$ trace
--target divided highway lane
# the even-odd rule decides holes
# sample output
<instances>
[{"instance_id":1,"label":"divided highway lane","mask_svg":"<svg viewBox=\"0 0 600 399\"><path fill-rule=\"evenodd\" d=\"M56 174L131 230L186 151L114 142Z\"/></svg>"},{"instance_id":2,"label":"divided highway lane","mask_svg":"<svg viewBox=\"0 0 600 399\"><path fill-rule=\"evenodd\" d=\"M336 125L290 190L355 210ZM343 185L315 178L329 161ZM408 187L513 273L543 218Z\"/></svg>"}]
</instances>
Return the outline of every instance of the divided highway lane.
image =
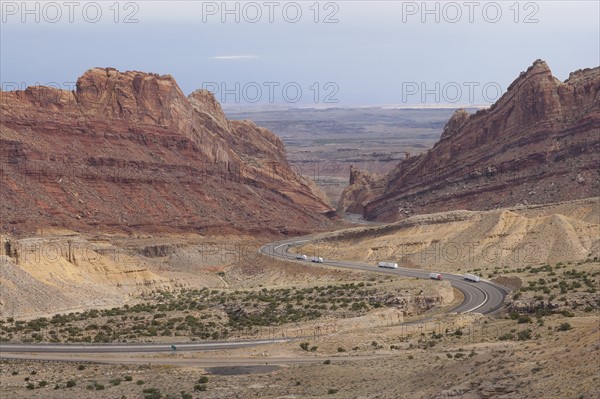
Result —
<instances>
[{"instance_id":1,"label":"divided highway lane","mask_svg":"<svg viewBox=\"0 0 600 399\"><path fill-rule=\"evenodd\" d=\"M0 358L10 358L9 353L59 353L68 354L91 353L136 353L169 352L173 349L170 344L102 344L98 345L58 344L20 344L0 343ZM485 314L493 313L501 308L508 291L503 287L484 281L473 283L464 280L462 275L444 274L444 278L450 281L451 285L461 291L464 296L464 301L448 312L479 312ZM224 349L231 349L264 345L276 342L286 342L292 339L268 339L264 340L197 343L175 343L177 351L204 351ZM428 279L429 271L405 268L391 269L384 269L368 264L340 260L338 261L325 259L323 264L342 268L391 274ZM300 239L296 239L273 243L261 247L260 252L265 255L299 263L308 262L296 260L295 256L288 253L288 247L308 242L309 238Z\"/></svg>"},{"instance_id":2,"label":"divided highway lane","mask_svg":"<svg viewBox=\"0 0 600 399\"><path fill-rule=\"evenodd\" d=\"M171 344L100 344L96 345L92 344L87 345L67 344L18 344L0 343L0 358L5 357L4 353L29 353L33 352L38 353L138 353L165 352L172 352ZM238 341L224 342L190 343L175 343L177 352L186 351L206 351L213 350L232 349L270 344L277 342L286 342L292 339L268 339L266 340Z\"/></svg>"},{"instance_id":3,"label":"divided highway lane","mask_svg":"<svg viewBox=\"0 0 600 399\"><path fill-rule=\"evenodd\" d=\"M450 312L478 312L484 314L489 314L501 309L508 291L506 288L497 285L483 280L477 283L464 280L463 275L447 274L445 273L443 278L449 281L451 285L463 293L465 299L461 304L450 310ZM322 264L350 269L400 275L410 277L429 279L429 271L405 268L391 269L380 268L374 265L340 260L333 260L325 259ZM311 238L303 238L289 240L268 244L260 248L260 252L267 256L271 256L299 263L310 262L310 258L304 261L295 259L295 256L288 253L290 247L309 242Z\"/></svg>"}]
</instances>

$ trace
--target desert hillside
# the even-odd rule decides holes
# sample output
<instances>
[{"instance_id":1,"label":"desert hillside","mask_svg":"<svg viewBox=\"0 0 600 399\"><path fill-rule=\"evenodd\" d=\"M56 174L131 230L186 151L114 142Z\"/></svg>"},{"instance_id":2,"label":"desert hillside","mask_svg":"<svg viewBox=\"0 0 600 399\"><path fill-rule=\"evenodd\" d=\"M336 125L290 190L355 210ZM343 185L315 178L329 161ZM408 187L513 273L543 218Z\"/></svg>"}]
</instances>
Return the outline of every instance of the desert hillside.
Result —
<instances>
[{"instance_id":1,"label":"desert hillside","mask_svg":"<svg viewBox=\"0 0 600 399\"><path fill-rule=\"evenodd\" d=\"M37 86L14 92L1 92L0 153L0 231L28 237L44 228L112 232L193 232L207 235L234 233L277 235L306 232L326 228L335 214L315 185L293 171L287 161L283 144L274 134L247 121L229 121L211 93L199 90L186 97L172 77L133 71L121 72L111 68L96 68L88 71L78 79L75 92Z\"/></svg>"},{"instance_id":2,"label":"desert hillside","mask_svg":"<svg viewBox=\"0 0 600 399\"><path fill-rule=\"evenodd\" d=\"M487 210L524 204L540 204L594 197L600 195L600 181L597 171L600 167L600 67L575 71L563 83L554 77L545 61L537 60L510 85L502 97L488 109L469 114L463 110L456 111L444 128L439 142L428 152L402 160L392 171L380 177L353 169L350 178L351 183L342 195L337 208L342 212L363 213L366 219L389 222L401 220L414 215L462 209L473 210Z\"/></svg>"},{"instance_id":3,"label":"desert hillside","mask_svg":"<svg viewBox=\"0 0 600 399\"><path fill-rule=\"evenodd\" d=\"M400 265L438 271L459 272L476 269L487 276L504 268L522 267L547 263L572 262L592 259L600 254L600 199L595 198L546 205L524 206L487 211L455 211L415 216L396 223L373 227L351 229L320 235L321 243L315 243L344 259L364 261L374 263L378 261L397 261ZM300 250L310 254L314 249L307 247Z\"/></svg>"}]
</instances>

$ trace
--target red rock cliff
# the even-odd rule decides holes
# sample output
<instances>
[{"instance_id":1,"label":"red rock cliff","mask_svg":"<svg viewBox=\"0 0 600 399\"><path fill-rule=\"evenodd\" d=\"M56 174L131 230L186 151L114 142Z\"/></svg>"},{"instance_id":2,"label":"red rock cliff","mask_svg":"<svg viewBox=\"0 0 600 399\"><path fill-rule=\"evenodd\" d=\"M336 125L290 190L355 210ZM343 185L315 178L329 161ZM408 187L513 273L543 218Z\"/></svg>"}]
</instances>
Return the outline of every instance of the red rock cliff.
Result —
<instances>
[{"instance_id":1,"label":"red rock cliff","mask_svg":"<svg viewBox=\"0 0 600 399\"><path fill-rule=\"evenodd\" d=\"M76 91L64 91L46 87L30 87L23 91L1 92L0 155L0 230L6 232L26 233L45 227L65 228L82 231L196 232L210 234L241 232L277 234L302 233L325 227L334 213L311 183L293 172L286 160L283 144L274 134L249 122L228 121L212 94L198 90L186 98L172 77L132 71L120 72L111 68L97 68L88 71L78 79Z\"/></svg>"},{"instance_id":2,"label":"red rock cliff","mask_svg":"<svg viewBox=\"0 0 600 399\"><path fill-rule=\"evenodd\" d=\"M459 109L448 122L438 143L426 153L403 160L389 174L374 182L358 187L351 185L341 197L348 210L357 204L346 200L354 191L363 193L360 206L364 208L364 218L381 221L397 221L409 215L459 209L484 210L524 203L535 204L577 199L600 195L600 182L598 172L600 165L600 67L573 72L564 83L554 77L545 62L538 60L510 85L506 93L490 108L471 115ZM385 187L379 193L377 186ZM365 199L364 193L372 193Z\"/></svg>"}]
</instances>

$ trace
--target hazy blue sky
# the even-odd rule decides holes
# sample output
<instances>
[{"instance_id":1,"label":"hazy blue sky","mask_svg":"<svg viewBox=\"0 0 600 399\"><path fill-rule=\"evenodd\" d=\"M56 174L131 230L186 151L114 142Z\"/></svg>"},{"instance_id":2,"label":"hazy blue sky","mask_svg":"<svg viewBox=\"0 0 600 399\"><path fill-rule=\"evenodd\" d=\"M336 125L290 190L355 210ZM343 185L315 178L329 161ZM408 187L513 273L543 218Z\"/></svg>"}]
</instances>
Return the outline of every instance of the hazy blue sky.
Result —
<instances>
[{"instance_id":1,"label":"hazy blue sky","mask_svg":"<svg viewBox=\"0 0 600 399\"><path fill-rule=\"evenodd\" d=\"M299 105L305 106L483 104L495 100L517 76L538 58L546 60L557 78L564 80L572 70L600 65L600 10L598 0L588 1L470 1L443 2L285 1L230 2L170 1L27 2L26 10L21 1L2 1L1 50L0 72L3 89L13 89L15 85L56 84L67 87L86 70L97 66L174 75L185 94L202 87L210 87L225 106L248 106L258 104Z\"/></svg>"}]
</instances>

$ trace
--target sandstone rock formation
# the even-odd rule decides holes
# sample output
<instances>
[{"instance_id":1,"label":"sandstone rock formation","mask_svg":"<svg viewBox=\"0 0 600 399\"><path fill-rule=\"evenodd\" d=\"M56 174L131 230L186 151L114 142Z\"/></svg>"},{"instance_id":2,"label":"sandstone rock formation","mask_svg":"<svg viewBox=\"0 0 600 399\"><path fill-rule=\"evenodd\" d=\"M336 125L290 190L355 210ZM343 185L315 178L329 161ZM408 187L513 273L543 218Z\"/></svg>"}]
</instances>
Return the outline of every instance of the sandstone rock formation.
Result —
<instances>
[{"instance_id":1,"label":"sandstone rock formation","mask_svg":"<svg viewBox=\"0 0 600 399\"><path fill-rule=\"evenodd\" d=\"M366 171L358 169L351 165L350 172L349 186L345 189L337 207L338 211L355 214L363 214L365 204L375 196L382 194L384 186L382 176Z\"/></svg>"},{"instance_id":2,"label":"sandstone rock formation","mask_svg":"<svg viewBox=\"0 0 600 399\"><path fill-rule=\"evenodd\" d=\"M600 166L600 67L573 72L564 83L556 79L544 61L538 60L510 85L506 93L490 108L471 115L459 109L448 122L438 143L426 153L402 160L390 173L379 179L356 179L343 193L338 210L343 212L363 209L364 217L369 220L386 221L397 221L412 215L458 209L485 210L521 204L536 204L578 199L600 195L600 181L598 173Z\"/></svg>"},{"instance_id":3,"label":"sandstone rock formation","mask_svg":"<svg viewBox=\"0 0 600 399\"><path fill-rule=\"evenodd\" d=\"M78 79L75 92L45 87L30 87L23 91L1 92L0 155L0 231L13 234L32 233L41 228L65 228L78 231L159 232L195 232L203 234L226 234L231 232L278 234L302 233L326 227L334 213L315 186L294 172L287 162L283 144L274 134L247 121L229 121L213 96L205 91L196 91L186 98L172 77L132 71L120 72L111 68L96 68L88 71Z\"/></svg>"}]
</instances>

